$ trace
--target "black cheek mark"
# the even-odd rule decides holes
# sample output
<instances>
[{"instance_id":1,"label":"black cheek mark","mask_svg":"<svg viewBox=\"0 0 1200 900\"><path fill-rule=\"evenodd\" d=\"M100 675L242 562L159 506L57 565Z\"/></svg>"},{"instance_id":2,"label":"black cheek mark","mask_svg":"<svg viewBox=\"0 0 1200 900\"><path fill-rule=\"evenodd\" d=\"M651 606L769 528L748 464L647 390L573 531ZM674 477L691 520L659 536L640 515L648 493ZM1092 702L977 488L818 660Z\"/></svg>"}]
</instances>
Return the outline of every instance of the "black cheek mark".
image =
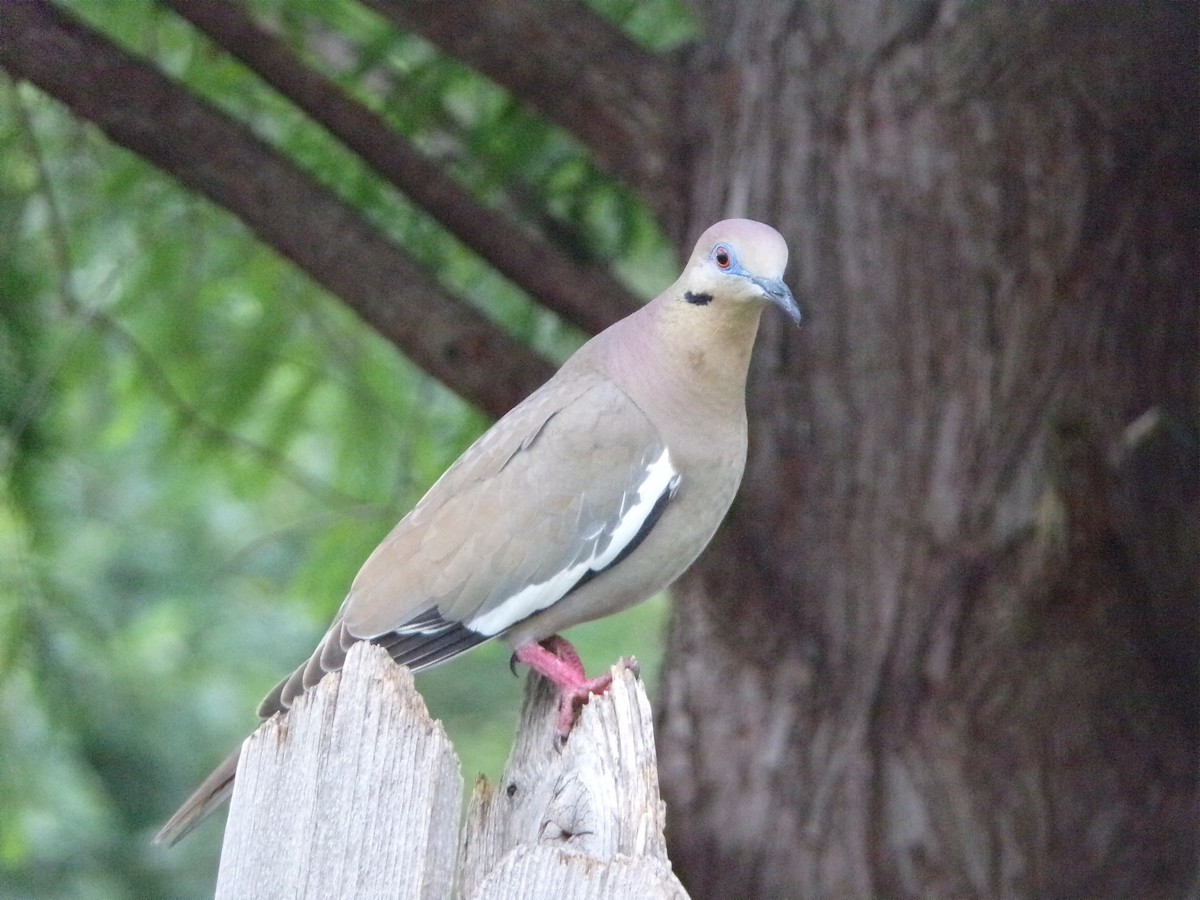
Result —
<instances>
[{"instance_id":1,"label":"black cheek mark","mask_svg":"<svg viewBox=\"0 0 1200 900\"><path fill-rule=\"evenodd\" d=\"M713 299L712 295L708 293L695 293L691 291L686 291L683 298L690 304L701 306L709 304Z\"/></svg>"}]
</instances>

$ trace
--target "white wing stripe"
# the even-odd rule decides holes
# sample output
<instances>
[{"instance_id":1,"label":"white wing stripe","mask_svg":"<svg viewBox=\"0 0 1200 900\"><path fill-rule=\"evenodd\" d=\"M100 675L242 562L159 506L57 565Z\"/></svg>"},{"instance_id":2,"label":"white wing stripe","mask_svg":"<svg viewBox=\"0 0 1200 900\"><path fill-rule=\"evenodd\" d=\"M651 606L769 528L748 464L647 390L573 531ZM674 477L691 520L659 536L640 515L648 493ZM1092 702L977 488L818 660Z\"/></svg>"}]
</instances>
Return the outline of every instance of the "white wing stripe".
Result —
<instances>
[{"instance_id":1,"label":"white wing stripe","mask_svg":"<svg viewBox=\"0 0 1200 900\"><path fill-rule=\"evenodd\" d=\"M535 613L552 605L569 592L589 570L599 571L610 565L640 532L646 520L664 493L672 491L677 483L678 475L671 462L666 448L647 468L644 477L627 509L621 513L604 552L594 553L587 559L569 566L544 582L527 586L484 613L463 623L471 630L492 637Z\"/></svg>"}]
</instances>

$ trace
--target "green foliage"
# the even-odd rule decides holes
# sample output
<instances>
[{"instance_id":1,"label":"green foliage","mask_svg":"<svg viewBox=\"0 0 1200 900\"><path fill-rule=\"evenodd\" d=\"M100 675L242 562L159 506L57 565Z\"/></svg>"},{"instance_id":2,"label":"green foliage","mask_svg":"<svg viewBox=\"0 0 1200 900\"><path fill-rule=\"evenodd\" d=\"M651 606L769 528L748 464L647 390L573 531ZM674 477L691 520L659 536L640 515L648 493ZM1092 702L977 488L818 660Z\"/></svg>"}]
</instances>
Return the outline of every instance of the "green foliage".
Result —
<instances>
[{"instance_id":1,"label":"green foliage","mask_svg":"<svg viewBox=\"0 0 1200 900\"><path fill-rule=\"evenodd\" d=\"M117 898L211 896L220 829L210 826L170 853L147 843L162 819L250 728L260 695L309 652L372 546L487 423L480 414L424 375L342 306L261 245L228 214L195 197L30 88L0 83L0 390L0 732L0 896ZM616 263L624 278L646 291L670 278L671 259L647 214L627 191L599 174L576 144L499 89L358 6L307 0L259 0L253 7L316 65L382 114L482 198L570 240L572 251ZM72 11L240 119L362 210L446 285L551 358L562 358L582 340L480 262L305 117L177 18L149 0L77 0ZM434 715L443 718L464 759L464 774L499 772L515 720L522 682L504 675L508 649L492 645L418 680ZM619 653L637 653L654 676L664 607L658 602L573 634L590 668L604 667ZM675 3L605 1L600 11L660 50L688 37L690 25Z\"/></svg>"}]
</instances>

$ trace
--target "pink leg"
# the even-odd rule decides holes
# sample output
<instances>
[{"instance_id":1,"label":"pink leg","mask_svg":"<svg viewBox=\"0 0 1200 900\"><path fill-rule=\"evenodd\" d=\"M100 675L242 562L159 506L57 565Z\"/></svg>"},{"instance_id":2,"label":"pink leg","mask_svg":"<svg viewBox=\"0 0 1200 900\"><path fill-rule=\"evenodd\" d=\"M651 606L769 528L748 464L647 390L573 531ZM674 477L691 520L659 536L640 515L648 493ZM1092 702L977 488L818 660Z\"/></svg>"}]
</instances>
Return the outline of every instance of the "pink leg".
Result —
<instances>
[{"instance_id":1,"label":"pink leg","mask_svg":"<svg viewBox=\"0 0 1200 900\"><path fill-rule=\"evenodd\" d=\"M554 684L560 690L559 709L556 721L556 731L559 738L565 740L574 725L580 708L591 694L603 694L611 684L612 677L610 673L591 679L586 678L583 666L576 651L567 640L556 634L540 642L529 642L516 648L514 656L517 661L527 665Z\"/></svg>"},{"instance_id":2,"label":"pink leg","mask_svg":"<svg viewBox=\"0 0 1200 900\"><path fill-rule=\"evenodd\" d=\"M579 681L586 680L585 669L577 652L571 643L560 635L554 634L539 643L544 648L569 667L575 674Z\"/></svg>"}]
</instances>

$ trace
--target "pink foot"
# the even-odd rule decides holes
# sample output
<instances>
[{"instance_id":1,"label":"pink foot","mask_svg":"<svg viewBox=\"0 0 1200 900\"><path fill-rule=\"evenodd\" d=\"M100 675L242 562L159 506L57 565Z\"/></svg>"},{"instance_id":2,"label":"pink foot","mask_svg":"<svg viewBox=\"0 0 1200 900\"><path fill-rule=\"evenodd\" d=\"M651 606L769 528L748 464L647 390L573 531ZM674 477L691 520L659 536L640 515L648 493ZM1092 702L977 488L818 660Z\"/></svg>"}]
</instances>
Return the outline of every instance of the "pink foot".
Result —
<instances>
[{"instance_id":1,"label":"pink foot","mask_svg":"<svg viewBox=\"0 0 1200 900\"><path fill-rule=\"evenodd\" d=\"M565 741L575 723L580 709L592 694L602 695L610 686L612 679L611 672L588 680L578 654L570 643L559 635L553 635L541 642L529 642L518 647L513 655L515 660L527 665L554 684L559 690L559 708L556 720L556 733L560 741ZM624 664L636 669L636 661L622 660Z\"/></svg>"},{"instance_id":2,"label":"pink foot","mask_svg":"<svg viewBox=\"0 0 1200 900\"><path fill-rule=\"evenodd\" d=\"M586 679L585 670L577 651L569 641L559 635L555 634L540 642L540 646L552 654L569 667L581 681Z\"/></svg>"}]
</instances>

